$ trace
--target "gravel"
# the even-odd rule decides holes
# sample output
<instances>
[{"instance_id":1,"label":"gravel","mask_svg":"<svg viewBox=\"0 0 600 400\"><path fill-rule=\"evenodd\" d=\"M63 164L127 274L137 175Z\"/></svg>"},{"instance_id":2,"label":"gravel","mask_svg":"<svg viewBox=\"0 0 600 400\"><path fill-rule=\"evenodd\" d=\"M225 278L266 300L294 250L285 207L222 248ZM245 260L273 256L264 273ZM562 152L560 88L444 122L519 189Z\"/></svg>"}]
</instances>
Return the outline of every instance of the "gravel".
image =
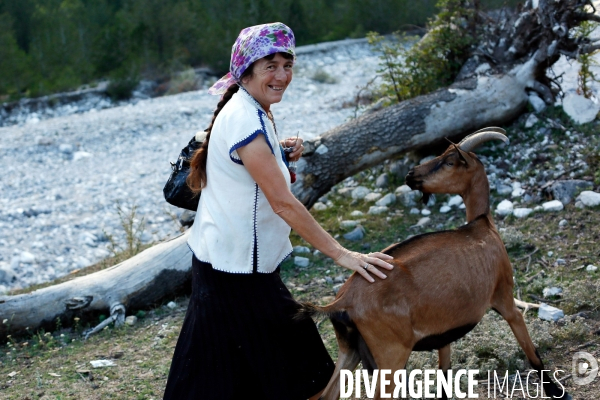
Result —
<instances>
[{"instance_id":1,"label":"gravel","mask_svg":"<svg viewBox=\"0 0 600 400\"><path fill-rule=\"evenodd\" d=\"M0 292L49 281L99 261L111 254L111 239L118 246L125 247L125 237L117 209L119 204L126 216L136 211L136 226L145 227L137 232L144 242L160 241L179 234L178 216L183 211L167 204L163 198L162 189L171 171L169 161L175 161L180 151L194 134L208 125L218 98L209 95L203 90L152 99L135 99L127 103L96 105L97 99L90 98L60 112L25 115L14 120L18 124L0 128L0 166L3 172L0 178L0 270ZM311 139L346 121L356 114L352 103L360 86L364 85L376 75L378 59L364 40L349 40L322 46L300 48L294 78L282 102L272 107L280 137L294 137L298 134L305 139ZM311 79L317 69L326 72L337 80L336 84L321 83Z\"/></svg>"}]
</instances>

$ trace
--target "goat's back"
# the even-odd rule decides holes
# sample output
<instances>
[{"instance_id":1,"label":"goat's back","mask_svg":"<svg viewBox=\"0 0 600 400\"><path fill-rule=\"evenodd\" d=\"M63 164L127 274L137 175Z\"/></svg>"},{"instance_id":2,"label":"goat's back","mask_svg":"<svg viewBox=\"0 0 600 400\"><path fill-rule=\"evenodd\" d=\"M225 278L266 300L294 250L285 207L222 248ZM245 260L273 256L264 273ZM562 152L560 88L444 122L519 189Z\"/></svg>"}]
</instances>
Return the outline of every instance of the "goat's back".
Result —
<instances>
[{"instance_id":1,"label":"goat's back","mask_svg":"<svg viewBox=\"0 0 600 400\"><path fill-rule=\"evenodd\" d=\"M400 323L406 323L425 336L449 329L478 323L487 309L498 282L506 277L507 267L512 281L512 274L505 248L497 232L486 216L481 216L470 223L454 230L430 233L416 236L406 241L386 248L383 252L394 257L392 263L396 267L391 271L385 271L389 278L371 284L354 274L340 290L336 308L347 310L352 318L381 318L385 313Z\"/></svg>"}]
</instances>

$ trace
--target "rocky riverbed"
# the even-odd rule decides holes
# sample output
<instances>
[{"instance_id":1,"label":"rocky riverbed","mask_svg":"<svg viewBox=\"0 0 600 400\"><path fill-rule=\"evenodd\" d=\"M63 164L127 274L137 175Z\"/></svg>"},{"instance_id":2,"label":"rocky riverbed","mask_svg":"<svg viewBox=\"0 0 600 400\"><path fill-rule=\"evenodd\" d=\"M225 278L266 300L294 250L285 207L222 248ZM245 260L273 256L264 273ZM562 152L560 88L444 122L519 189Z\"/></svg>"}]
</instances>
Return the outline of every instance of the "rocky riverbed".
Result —
<instances>
[{"instance_id":1,"label":"rocky riverbed","mask_svg":"<svg viewBox=\"0 0 600 400\"><path fill-rule=\"evenodd\" d=\"M144 228L137 231L145 243L162 240L180 232L176 217L182 211L167 204L163 198L162 189L170 173L170 161L175 161L181 149L195 133L208 125L218 98L208 95L204 90L151 99L135 99L131 102L111 107L103 103L97 108L95 98L70 110L63 107L56 117L50 112L38 112L33 117L20 116L16 125L0 128L0 164L3 172L0 178L0 292L47 281L96 262L110 255L112 244L125 247L126 239L117 210L118 205L126 215L136 206L137 222L143 221ZM286 93L285 100L273 108L280 135L311 138L344 122L355 115L353 102L358 90L376 75L377 55L372 52L365 40L349 40L299 48L294 80Z\"/></svg>"},{"instance_id":2,"label":"rocky riverbed","mask_svg":"<svg viewBox=\"0 0 600 400\"><path fill-rule=\"evenodd\" d=\"M195 132L206 127L218 99L207 94L204 90L151 99L139 99L109 108L94 107L91 103L78 106L78 111L53 117L50 113L40 113L32 118L22 117L16 125L0 128L0 160L3 171L0 180L0 292L48 281L94 263L110 255L114 246L126 247L126 237L118 211L118 206L126 217L136 208L135 233L145 243L163 240L179 233L177 218L182 211L167 204L162 197L162 188L170 173L170 163ZM579 190L598 191L590 165L590 140L579 131L564 129L558 121L544 116L541 109L522 118L508 134L520 139L509 156L505 151L482 157L490 178L495 209L498 215L521 215L546 209L544 202L555 196L564 205L564 198L553 192L553 181L578 179L585 182L569 192L573 202ZM378 59L363 39L300 47L293 81L281 103L272 107L281 137L301 135L305 140L315 137L361 113L355 104L359 90L376 76ZM386 212L384 202L397 198L406 203L407 212L423 214L421 225L426 227L430 213L445 213L462 203L456 199L440 199L429 207L419 208L414 200L417 194L385 185L385 175L402 174L418 160L408 158L381 166L366 172L371 178L372 187L362 190L369 201L379 201L373 212ZM563 72L563 89L568 93L575 93L577 66L564 62L556 65L557 73ZM349 178L341 185L348 188L345 194L352 197L358 183ZM568 150L543 160L543 154L555 153L556 148ZM325 200L316 207L328 207ZM555 134L559 130L562 136L559 141ZM538 101L532 96L532 106Z\"/></svg>"}]
</instances>

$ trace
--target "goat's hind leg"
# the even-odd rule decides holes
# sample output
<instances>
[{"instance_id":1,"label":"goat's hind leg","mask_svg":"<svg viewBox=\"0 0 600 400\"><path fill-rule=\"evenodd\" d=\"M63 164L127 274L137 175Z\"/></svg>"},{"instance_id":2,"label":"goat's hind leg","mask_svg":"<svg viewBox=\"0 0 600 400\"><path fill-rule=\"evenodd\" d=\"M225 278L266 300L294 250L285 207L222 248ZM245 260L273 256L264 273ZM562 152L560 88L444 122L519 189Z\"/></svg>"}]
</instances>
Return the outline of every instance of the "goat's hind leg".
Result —
<instances>
[{"instance_id":1,"label":"goat's hind leg","mask_svg":"<svg viewBox=\"0 0 600 400\"><path fill-rule=\"evenodd\" d=\"M531 365L538 373L541 379L544 366L541 358L530 337L522 315L514 303L512 293L508 293L502 301L492 305L497 312L499 312L508 323L520 346L525 353ZM556 399L570 400L572 398L565 390L558 387L550 378L547 373L543 385L544 392L549 396Z\"/></svg>"},{"instance_id":2,"label":"goat's hind leg","mask_svg":"<svg viewBox=\"0 0 600 400\"><path fill-rule=\"evenodd\" d=\"M340 371L343 369L354 370L360 361L360 357L358 349L358 332L346 313L344 312L334 314L330 318L334 328L338 345L338 357L334 372L321 397L322 400L338 400L340 396Z\"/></svg>"}]
</instances>

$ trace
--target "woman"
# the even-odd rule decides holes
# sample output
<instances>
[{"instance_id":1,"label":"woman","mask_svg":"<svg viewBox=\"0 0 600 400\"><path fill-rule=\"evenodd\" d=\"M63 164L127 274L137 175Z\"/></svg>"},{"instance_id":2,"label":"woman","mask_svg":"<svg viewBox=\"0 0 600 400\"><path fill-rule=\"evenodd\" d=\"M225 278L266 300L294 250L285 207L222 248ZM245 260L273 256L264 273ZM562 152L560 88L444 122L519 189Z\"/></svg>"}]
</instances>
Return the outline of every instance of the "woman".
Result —
<instances>
[{"instance_id":1,"label":"woman","mask_svg":"<svg viewBox=\"0 0 600 400\"><path fill-rule=\"evenodd\" d=\"M196 192L202 191L197 214L188 243L194 254L192 266L193 288L188 310L176 348L167 384L164 399L215 399L254 398L278 400L318 398L332 375L334 366L311 319L297 322L293 318L297 305L279 277L279 264L293 251L289 239L290 227L322 253L334 259L337 264L359 273L373 283L372 274L382 279L386 276L374 266L392 269L385 261L392 258L381 253L364 255L346 250L325 231L290 191L291 177L281 145L293 148L287 159L297 161L303 152L302 140L293 138L279 141L270 106L279 102L292 79L295 45L293 32L281 22L248 27L241 31L232 49L230 72L210 89L209 94L222 94L202 147L193 157L187 184Z\"/></svg>"}]
</instances>

